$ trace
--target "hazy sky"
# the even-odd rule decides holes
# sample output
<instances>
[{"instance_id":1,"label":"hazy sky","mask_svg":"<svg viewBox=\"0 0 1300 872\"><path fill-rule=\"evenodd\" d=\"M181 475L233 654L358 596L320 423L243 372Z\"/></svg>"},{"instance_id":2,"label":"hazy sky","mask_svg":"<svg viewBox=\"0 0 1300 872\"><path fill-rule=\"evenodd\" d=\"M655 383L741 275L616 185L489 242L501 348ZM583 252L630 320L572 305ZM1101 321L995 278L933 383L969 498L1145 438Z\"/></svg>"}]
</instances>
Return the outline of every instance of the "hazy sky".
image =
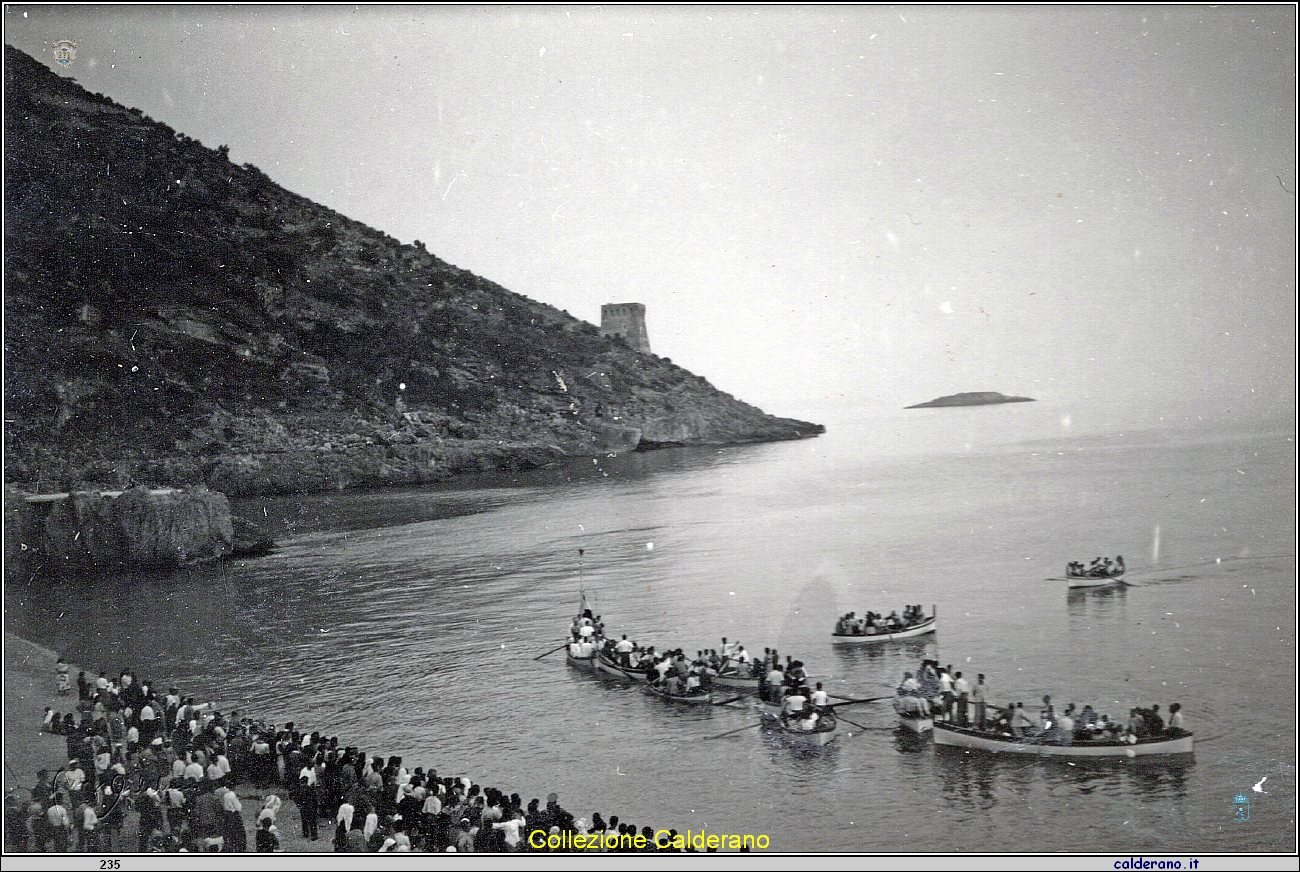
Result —
<instances>
[{"instance_id":1,"label":"hazy sky","mask_svg":"<svg viewBox=\"0 0 1300 872\"><path fill-rule=\"evenodd\" d=\"M652 348L739 397L774 413L828 419L847 411L894 408L964 390L1031 395L1082 418L1113 415L1127 427L1192 417L1243 422L1294 412L1296 375L1296 11L1293 6L1147 7L265 7L30 7L6 5L5 40L54 67L50 44L65 37L78 45L70 77L210 145L229 144L232 161L253 163L286 187L523 294L597 323L602 302L644 302Z\"/></svg>"}]
</instances>

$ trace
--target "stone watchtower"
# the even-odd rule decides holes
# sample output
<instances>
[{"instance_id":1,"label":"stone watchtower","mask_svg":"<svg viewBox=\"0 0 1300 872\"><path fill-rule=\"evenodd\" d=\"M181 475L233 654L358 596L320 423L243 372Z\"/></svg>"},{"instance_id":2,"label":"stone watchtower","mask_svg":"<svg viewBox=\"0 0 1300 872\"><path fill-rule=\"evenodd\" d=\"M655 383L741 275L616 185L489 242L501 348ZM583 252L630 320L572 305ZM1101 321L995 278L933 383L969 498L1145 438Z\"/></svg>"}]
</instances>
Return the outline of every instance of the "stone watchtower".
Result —
<instances>
[{"instance_id":1,"label":"stone watchtower","mask_svg":"<svg viewBox=\"0 0 1300 872\"><path fill-rule=\"evenodd\" d=\"M601 306L601 322L600 335L621 337L632 349L643 352L650 352L650 347L645 322L645 305L638 303L624 303L622 304L606 304Z\"/></svg>"}]
</instances>

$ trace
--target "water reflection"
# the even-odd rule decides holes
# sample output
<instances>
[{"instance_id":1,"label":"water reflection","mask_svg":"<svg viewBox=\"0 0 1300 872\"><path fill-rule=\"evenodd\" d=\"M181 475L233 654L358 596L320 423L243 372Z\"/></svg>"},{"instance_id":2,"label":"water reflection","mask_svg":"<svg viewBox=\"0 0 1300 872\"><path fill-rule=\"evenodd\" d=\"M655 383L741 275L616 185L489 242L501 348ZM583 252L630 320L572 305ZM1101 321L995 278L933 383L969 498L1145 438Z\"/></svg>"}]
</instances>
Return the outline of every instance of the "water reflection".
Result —
<instances>
[{"instance_id":1,"label":"water reflection","mask_svg":"<svg viewBox=\"0 0 1300 872\"><path fill-rule=\"evenodd\" d=\"M970 809L988 810L996 803L994 790L997 777L1003 770L1002 761L988 755L961 753L962 749L952 749L936 745L936 766L940 782L941 795L949 804ZM943 752L957 750L957 754Z\"/></svg>"},{"instance_id":2,"label":"water reflection","mask_svg":"<svg viewBox=\"0 0 1300 872\"><path fill-rule=\"evenodd\" d=\"M1145 799L1172 798L1184 798L1187 794L1186 778L1195 765L1192 755L1178 755L1162 759L1153 759L1143 758L1131 762L1125 769L1129 786L1136 789Z\"/></svg>"},{"instance_id":3,"label":"water reflection","mask_svg":"<svg viewBox=\"0 0 1300 872\"><path fill-rule=\"evenodd\" d=\"M1067 600L1067 610L1072 622L1081 619L1114 619L1123 617L1128 594L1126 585L1094 589L1070 590Z\"/></svg>"},{"instance_id":4,"label":"water reflection","mask_svg":"<svg viewBox=\"0 0 1300 872\"><path fill-rule=\"evenodd\" d=\"M1021 792L1037 782L1053 796L1081 795L1120 797L1137 793L1146 801L1180 799L1186 797L1186 780L1194 761L1189 755L1134 759L1075 759L989 754L945 746L935 746L936 767L945 798L960 805L985 809L993 805L999 790Z\"/></svg>"},{"instance_id":5,"label":"water reflection","mask_svg":"<svg viewBox=\"0 0 1300 872\"><path fill-rule=\"evenodd\" d=\"M837 766L842 746L843 736L838 735L824 746L817 746L793 741L778 731L760 728L759 732L773 762L782 766L793 766L799 774L820 777L829 777Z\"/></svg>"},{"instance_id":6,"label":"water reflection","mask_svg":"<svg viewBox=\"0 0 1300 872\"><path fill-rule=\"evenodd\" d=\"M832 646L838 662L847 670L864 665L877 666L887 662L901 661L910 665L902 668L911 669L919 666L921 660L936 657L938 650L938 634L931 634L925 637L871 645L860 645L838 644Z\"/></svg>"},{"instance_id":7,"label":"water reflection","mask_svg":"<svg viewBox=\"0 0 1300 872\"><path fill-rule=\"evenodd\" d=\"M600 458L576 458L539 469L519 471L499 471L460 476L431 487L232 499L232 512L265 527L274 537L296 536L327 529L363 530L462 517L493 511L507 505L532 503L564 497L574 490L598 487L622 488L662 477L655 485L668 488L675 479L711 468L742 463L772 450L772 445L758 445L721 448L691 448L613 455Z\"/></svg>"},{"instance_id":8,"label":"water reflection","mask_svg":"<svg viewBox=\"0 0 1300 872\"><path fill-rule=\"evenodd\" d=\"M900 724L893 730L893 738L896 750L902 754L918 754L927 750L932 741L928 734L920 734Z\"/></svg>"}]
</instances>

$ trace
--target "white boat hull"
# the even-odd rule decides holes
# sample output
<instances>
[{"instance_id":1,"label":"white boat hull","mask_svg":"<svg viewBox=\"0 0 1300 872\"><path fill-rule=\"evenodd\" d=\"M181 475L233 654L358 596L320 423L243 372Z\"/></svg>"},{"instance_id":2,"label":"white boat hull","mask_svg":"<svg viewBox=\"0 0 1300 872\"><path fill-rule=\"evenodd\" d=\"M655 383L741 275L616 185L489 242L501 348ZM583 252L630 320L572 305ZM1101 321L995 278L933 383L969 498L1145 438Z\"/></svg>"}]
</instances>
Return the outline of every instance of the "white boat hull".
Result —
<instances>
[{"instance_id":1,"label":"white boat hull","mask_svg":"<svg viewBox=\"0 0 1300 872\"><path fill-rule=\"evenodd\" d=\"M988 752L1044 757L1101 758L1129 758L1193 753L1193 736L1189 734L1181 737L1141 740L1136 744L1114 743L1092 743L1086 742L1067 745L1050 743L1028 738L997 737L957 728L944 724L933 725L934 742L938 746L948 746Z\"/></svg>"},{"instance_id":2,"label":"white boat hull","mask_svg":"<svg viewBox=\"0 0 1300 872\"><path fill-rule=\"evenodd\" d=\"M1103 587L1118 584L1124 583L1123 573L1114 576L1096 577L1066 576L1069 589L1077 589Z\"/></svg>"},{"instance_id":3,"label":"white boat hull","mask_svg":"<svg viewBox=\"0 0 1300 872\"><path fill-rule=\"evenodd\" d=\"M872 635L832 634L832 643L837 644L879 644L926 635L936 631L937 619L932 617L923 623L892 633L880 633Z\"/></svg>"},{"instance_id":4,"label":"white boat hull","mask_svg":"<svg viewBox=\"0 0 1300 872\"><path fill-rule=\"evenodd\" d=\"M909 717L900 715L899 720L900 724L903 728L919 735L924 735L925 733L932 732L934 727L932 718L928 717Z\"/></svg>"},{"instance_id":5,"label":"white boat hull","mask_svg":"<svg viewBox=\"0 0 1300 872\"><path fill-rule=\"evenodd\" d=\"M820 747L829 744L835 737L838 727L838 722L833 729L816 731L801 731L788 729L782 722L780 716L764 709L761 713L762 719L762 728L767 732L779 736L785 742L792 745L811 747Z\"/></svg>"},{"instance_id":6,"label":"white boat hull","mask_svg":"<svg viewBox=\"0 0 1300 872\"><path fill-rule=\"evenodd\" d=\"M566 652L566 662L571 666L586 670L596 670L596 657L583 658L575 657Z\"/></svg>"}]
</instances>

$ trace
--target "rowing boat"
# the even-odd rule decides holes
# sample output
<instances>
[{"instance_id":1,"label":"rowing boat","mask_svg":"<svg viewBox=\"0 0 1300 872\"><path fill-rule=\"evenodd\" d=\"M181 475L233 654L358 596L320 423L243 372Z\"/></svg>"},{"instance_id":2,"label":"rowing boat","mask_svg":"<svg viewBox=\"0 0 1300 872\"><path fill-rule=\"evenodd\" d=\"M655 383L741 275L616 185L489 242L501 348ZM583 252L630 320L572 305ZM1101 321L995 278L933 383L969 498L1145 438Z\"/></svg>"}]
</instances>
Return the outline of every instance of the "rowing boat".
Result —
<instances>
[{"instance_id":1,"label":"rowing boat","mask_svg":"<svg viewBox=\"0 0 1300 872\"><path fill-rule=\"evenodd\" d=\"M646 682L648 678L644 671L636 670L623 666L602 653L597 656L596 665L597 670L612 677L637 682Z\"/></svg>"},{"instance_id":2,"label":"rowing boat","mask_svg":"<svg viewBox=\"0 0 1300 872\"><path fill-rule=\"evenodd\" d=\"M597 656L596 660L595 667L600 672L615 678L626 679L629 677L625 672L622 667L605 656L604 652L600 652Z\"/></svg>"},{"instance_id":3,"label":"rowing boat","mask_svg":"<svg viewBox=\"0 0 1300 872\"><path fill-rule=\"evenodd\" d=\"M1080 562L1067 565L1066 577L1069 588L1074 589L1106 586L1123 582L1125 571L1123 559L1120 555L1113 564L1107 559L1104 566L1099 564L1099 559L1093 562L1093 566L1087 568Z\"/></svg>"},{"instance_id":4,"label":"rowing boat","mask_svg":"<svg viewBox=\"0 0 1300 872\"><path fill-rule=\"evenodd\" d=\"M836 644L880 644L929 634L935 632L937 624L937 607L932 607L934 613L920 622L893 632L878 632L871 634L843 633L832 633L832 642Z\"/></svg>"},{"instance_id":5,"label":"rowing boat","mask_svg":"<svg viewBox=\"0 0 1300 872\"><path fill-rule=\"evenodd\" d=\"M575 657L566 650L566 662L571 666L586 670L592 670L596 669L596 658L594 655L590 657Z\"/></svg>"},{"instance_id":6,"label":"rowing boat","mask_svg":"<svg viewBox=\"0 0 1300 872\"><path fill-rule=\"evenodd\" d=\"M1097 576L1066 575L1069 589L1077 589L1101 587L1124 583L1124 571L1120 570L1109 575Z\"/></svg>"},{"instance_id":7,"label":"rowing boat","mask_svg":"<svg viewBox=\"0 0 1300 872\"><path fill-rule=\"evenodd\" d=\"M894 698L893 704L901 726L914 733L921 735L933 729L933 719L927 712L928 706L921 705L921 697L905 695Z\"/></svg>"},{"instance_id":8,"label":"rowing boat","mask_svg":"<svg viewBox=\"0 0 1300 872\"><path fill-rule=\"evenodd\" d=\"M697 692L689 694L674 694L654 684L647 684L646 688L649 693L660 698L668 701L686 704L712 704L712 695L710 691Z\"/></svg>"},{"instance_id":9,"label":"rowing boat","mask_svg":"<svg viewBox=\"0 0 1300 872\"><path fill-rule=\"evenodd\" d=\"M1189 733L1176 737L1163 736L1139 739L1134 743L1108 739L1088 739L1066 744L1039 736L1014 737L1005 733L993 733L960 727L947 723L937 723L932 726L936 746L948 746L980 751L1045 757L1130 758L1141 756L1161 756L1193 753L1193 736Z\"/></svg>"},{"instance_id":10,"label":"rowing boat","mask_svg":"<svg viewBox=\"0 0 1300 872\"><path fill-rule=\"evenodd\" d=\"M758 692L760 684L760 678L755 675L745 676L739 671L725 671L711 677L715 685L722 687Z\"/></svg>"},{"instance_id":11,"label":"rowing boat","mask_svg":"<svg viewBox=\"0 0 1300 872\"><path fill-rule=\"evenodd\" d=\"M782 718L779 708L764 704L761 713L761 723L763 731L780 737L782 741L788 744L804 747L818 747L826 745L834 739L839 724L832 710L828 709L821 714L814 730L804 730L790 727Z\"/></svg>"}]
</instances>

